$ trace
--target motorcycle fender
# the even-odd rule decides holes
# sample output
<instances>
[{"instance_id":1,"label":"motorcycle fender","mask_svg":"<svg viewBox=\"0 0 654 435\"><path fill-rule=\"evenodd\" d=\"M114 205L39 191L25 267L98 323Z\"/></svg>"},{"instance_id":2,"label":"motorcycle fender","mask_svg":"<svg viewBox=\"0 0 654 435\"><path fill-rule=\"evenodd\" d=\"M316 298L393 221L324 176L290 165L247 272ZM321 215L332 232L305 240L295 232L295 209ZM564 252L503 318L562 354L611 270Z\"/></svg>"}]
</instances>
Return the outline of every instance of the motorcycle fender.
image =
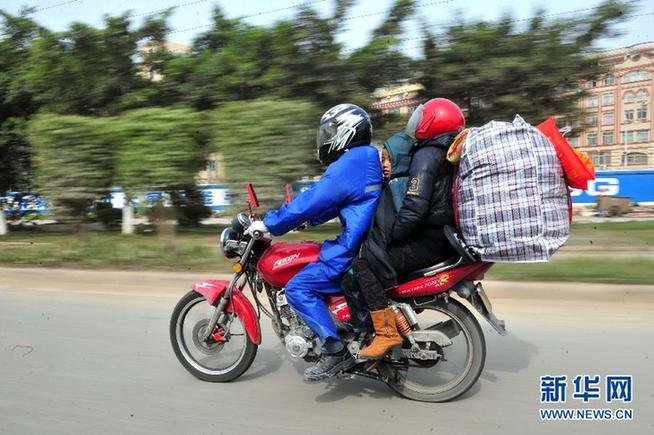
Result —
<instances>
[{"instance_id":1,"label":"motorcycle fender","mask_svg":"<svg viewBox=\"0 0 654 435\"><path fill-rule=\"evenodd\" d=\"M252 304L242 292L238 288L234 288L232 292L231 302L226 306L226 311L230 312L235 311L236 315L241 319L248 335L251 341L258 345L261 343L261 332L257 314L255 309ZM192 284L192 289L203 296L211 306L213 306L229 285L229 281L225 280L207 280L203 281L198 281Z\"/></svg>"}]
</instances>

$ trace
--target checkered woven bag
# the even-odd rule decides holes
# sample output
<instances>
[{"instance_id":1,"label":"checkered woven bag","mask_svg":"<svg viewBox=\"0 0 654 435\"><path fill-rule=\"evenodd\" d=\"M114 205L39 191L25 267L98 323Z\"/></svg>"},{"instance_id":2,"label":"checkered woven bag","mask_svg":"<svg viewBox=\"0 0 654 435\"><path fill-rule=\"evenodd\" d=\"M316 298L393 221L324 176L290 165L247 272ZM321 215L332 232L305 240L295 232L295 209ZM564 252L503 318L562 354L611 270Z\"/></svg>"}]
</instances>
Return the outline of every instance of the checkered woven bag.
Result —
<instances>
[{"instance_id":1,"label":"checkered woven bag","mask_svg":"<svg viewBox=\"0 0 654 435\"><path fill-rule=\"evenodd\" d=\"M552 254L566 242L570 230L569 209L569 193L565 183L562 169L554 148L540 131L525 122L520 116L516 116L512 123L493 121L481 127L471 128L463 148L456 183L459 189L455 192L460 231L467 244L478 253L483 261L502 262L539 262L548 261Z\"/></svg>"}]
</instances>

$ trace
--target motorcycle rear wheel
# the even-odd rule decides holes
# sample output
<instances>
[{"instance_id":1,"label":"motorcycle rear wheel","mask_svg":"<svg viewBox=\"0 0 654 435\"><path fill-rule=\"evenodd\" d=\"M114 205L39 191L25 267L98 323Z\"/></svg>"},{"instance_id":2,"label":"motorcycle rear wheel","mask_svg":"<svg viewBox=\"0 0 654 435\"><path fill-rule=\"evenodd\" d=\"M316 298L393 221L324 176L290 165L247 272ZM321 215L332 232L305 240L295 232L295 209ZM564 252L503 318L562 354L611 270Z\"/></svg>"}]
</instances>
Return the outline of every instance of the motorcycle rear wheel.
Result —
<instances>
[{"instance_id":1,"label":"motorcycle rear wheel","mask_svg":"<svg viewBox=\"0 0 654 435\"><path fill-rule=\"evenodd\" d=\"M420 305L419 323L422 329L428 329L421 318L425 312L438 312L442 316L449 317L460 330L458 336L462 334L467 346L467 353L462 367L462 371L442 385L433 387L410 380L406 368L413 362L405 361L406 367L395 366L394 374L386 382L389 387L402 396L416 401L433 402L444 402L452 400L464 394L476 383L484 368L486 353L486 346L483 332L475 316L461 303L449 297L447 302L442 299L426 305ZM439 361L432 364L418 363L413 368L422 372L429 370L436 377L441 375L437 371L442 368L443 362ZM450 348L445 347L441 349L447 359ZM412 304L414 309L419 308ZM418 364L423 364L422 368Z\"/></svg>"},{"instance_id":2,"label":"motorcycle rear wheel","mask_svg":"<svg viewBox=\"0 0 654 435\"><path fill-rule=\"evenodd\" d=\"M234 314L233 321L225 334L231 334L231 338L224 343L204 343L201 338L214 308L208 304L203 296L194 291L190 291L178 302L171 317L170 326L170 337L172 346L176 356L182 365L192 374L199 379L210 382L229 382L241 376L252 364L256 356L258 346L250 340L240 319ZM236 341L237 336L239 344L235 344L235 357L233 361L224 363L216 362L222 358L225 347ZM195 323L190 317L196 317Z\"/></svg>"}]
</instances>

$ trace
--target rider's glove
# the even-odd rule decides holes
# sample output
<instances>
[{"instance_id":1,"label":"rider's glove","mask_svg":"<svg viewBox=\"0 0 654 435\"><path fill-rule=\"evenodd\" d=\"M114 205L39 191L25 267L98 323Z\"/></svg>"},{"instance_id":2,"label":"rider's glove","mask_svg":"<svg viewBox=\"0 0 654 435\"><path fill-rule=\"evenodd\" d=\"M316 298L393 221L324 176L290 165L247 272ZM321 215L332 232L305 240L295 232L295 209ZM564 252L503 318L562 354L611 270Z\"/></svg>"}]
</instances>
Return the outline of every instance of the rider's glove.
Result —
<instances>
[{"instance_id":1,"label":"rider's glove","mask_svg":"<svg viewBox=\"0 0 654 435\"><path fill-rule=\"evenodd\" d=\"M253 222L244 232L244 234L249 236L258 238L271 239L272 237L268 229L263 221L259 220Z\"/></svg>"}]
</instances>

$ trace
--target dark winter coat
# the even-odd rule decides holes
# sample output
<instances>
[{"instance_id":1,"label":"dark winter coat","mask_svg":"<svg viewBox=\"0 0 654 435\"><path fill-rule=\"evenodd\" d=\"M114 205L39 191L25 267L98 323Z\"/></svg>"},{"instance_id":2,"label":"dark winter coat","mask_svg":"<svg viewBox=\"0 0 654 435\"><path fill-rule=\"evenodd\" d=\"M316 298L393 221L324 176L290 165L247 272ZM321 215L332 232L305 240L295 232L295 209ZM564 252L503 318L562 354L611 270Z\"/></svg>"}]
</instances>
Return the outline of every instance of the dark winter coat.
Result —
<instances>
[{"instance_id":1,"label":"dark winter coat","mask_svg":"<svg viewBox=\"0 0 654 435\"><path fill-rule=\"evenodd\" d=\"M385 289L389 289L397 286L397 275L386 253L391 243L401 243L412 238L427 238L447 243L443 233L443 226L455 224L451 197L454 168L446 159L447 150L455 136L449 134L439 136L429 141L422 143L414 150L409 170L407 188L401 207L397 213L393 203L393 194L386 183L381 196L369 234L363 245L359 255L366 259Z\"/></svg>"}]
</instances>

